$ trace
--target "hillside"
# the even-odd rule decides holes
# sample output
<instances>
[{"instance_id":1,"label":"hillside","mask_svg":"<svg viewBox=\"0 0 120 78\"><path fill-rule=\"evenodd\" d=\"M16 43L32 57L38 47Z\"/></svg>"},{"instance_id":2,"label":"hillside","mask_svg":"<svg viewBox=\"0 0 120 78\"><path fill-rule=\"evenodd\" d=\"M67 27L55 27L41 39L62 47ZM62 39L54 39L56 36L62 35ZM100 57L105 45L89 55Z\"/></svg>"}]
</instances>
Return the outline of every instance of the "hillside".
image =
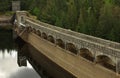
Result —
<instances>
[{"instance_id":1,"label":"hillside","mask_svg":"<svg viewBox=\"0 0 120 78\"><path fill-rule=\"evenodd\" d=\"M37 16L38 19L44 22L48 23L61 27L83 33L99 37L106 39L112 40L115 41L120 42L120 0L21 0L21 7L23 10L27 10L32 13L32 14ZM4 1L0 3L0 11L5 8L7 9L5 10L9 10L11 8L8 6L1 7L1 6L9 4L10 2L10 0L5 0ZM4 3L4 4L1 3L5 2ZM8 1L8 3L6 2Z\"/></svg>"}]
</instances>

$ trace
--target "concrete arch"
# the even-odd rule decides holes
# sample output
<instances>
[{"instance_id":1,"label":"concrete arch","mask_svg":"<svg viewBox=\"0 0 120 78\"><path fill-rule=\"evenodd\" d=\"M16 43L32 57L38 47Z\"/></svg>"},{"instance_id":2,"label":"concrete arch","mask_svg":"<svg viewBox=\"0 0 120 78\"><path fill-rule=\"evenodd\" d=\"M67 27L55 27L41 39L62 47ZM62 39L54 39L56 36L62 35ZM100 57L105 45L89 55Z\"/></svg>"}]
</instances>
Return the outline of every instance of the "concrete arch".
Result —
<instances>
[{"instance_id":1,"label":"concrete arch","mask_svg":"<svg viewBox=\"0 0 120 78\"><path fill-rule=\"evenodd\" d=\"M75 54L79 53L78 52L77 49L74 44L70 43L67 43L66 46L66 50L67 50Z\"/></svg>"},{"instance_id":2,"label":"concrete arch","mask_svg":"<svg viewBox=\"0 0 120 78\"><path fill-rule=\"evenodd\" d=\"M21 23L24 23L24 18L25 17L21 16Z\"/></svg>"},{"instance_id":3,"label":"concrete arch","mask_svg":"<svg viewBox=\"0 0 120 78\"><path fill-rule=\"evenodd\" d=\"M92 52L91 52L86 48L81 48L80 50L80 54L79 52L80 56L81 56L86 59L92 61L94 60L94 56L93 56Z\"/></svg>"},{"instance_id":4,"label":"concrete arch","mask_svg":"<svg viewBox=\"0 0 120 78\"><path fill-rule=\"evenodd\" d=\"M32 31L32 27L28 27L28 31L31 32Z\"/></svg>"},{"instance_id":5,"label":"concrete arch","mask_svg":"<svg viewBox=\"0 0 120 78\"><path fill-rule=\"evenodd\" d=\"M96 63L97 63L111 70L116 71L116 63L114 62L113 61L111 58L105 55L98 55L96 58Z\"/></svg>"},{"instance_id":6,"label":"concrete arch","mask_svg":"<svg viewBox=\"0 0 120 78\"><path fill-rule=\"evenodd\" d=\"M36 34L39 36L41 36L41 32L38 30L37 29Z\"/></svg>"},{"instance_id":7,"label":"concrete arch","mask_svg":"<svg viewBox=\"0 0 120 78\"><path fill-rule=\"evenodd\" d=\"M35 28L35 34L37 34L37 30Z\"/></svg>"},{"instance_id":8,"label":"concrete arch","mask_svg":"<svg viewBox=\"0 0 120 78\"><path fill-rule=\"evenodd\" d=\"M34 27L32 30L33 33L36 33L36 29Z\"/></svg>"},{"instance_id":9,"label":"concrete arch","mask_svg":"<svg viewBox=\"0 0 120 78\"><path fill-rule=\"evenodd\" d=\"M65 42L64 44L63 40L59 39L56 39L56 45L57 45L62 48L65 49Z\"/></svg>"},{"instance_id":10,"label":"concrete arch","mask_svg":"<svg viewBox=\"0 0 120 78\"><path fill-rule=\"evenodd\" d=\"M51 43L55 43L54 37L50 35L48 37L48 41L53 42Z\"/></svg>"},{"instance_id":11,"label":"concrete arch","mask_svg":"<svg viewBox=\"0 0 120 78\"><path fill-rule=\"evenodd\" d=\"M47 39L47 35L44 31L41 36L42 36L43 39Z\"/></svg>"}]
</instances>

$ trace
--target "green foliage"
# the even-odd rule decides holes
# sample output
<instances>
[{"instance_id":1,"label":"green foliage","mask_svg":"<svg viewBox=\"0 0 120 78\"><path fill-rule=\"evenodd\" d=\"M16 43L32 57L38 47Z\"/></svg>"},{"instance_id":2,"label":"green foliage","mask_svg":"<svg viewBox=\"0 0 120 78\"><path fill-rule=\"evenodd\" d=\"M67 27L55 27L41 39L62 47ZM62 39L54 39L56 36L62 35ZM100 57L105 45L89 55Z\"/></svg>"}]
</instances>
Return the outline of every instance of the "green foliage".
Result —
<instances>
[{"instance_id":1,"label":"green foliage","mask_svg":"<svg viewBox=\"0 0 120 78\"><path fill-rule=\"evenodd\" d=\"M73 30L79 32L91 35L96 36L107 39L115 41L120 42L120 0L21 0L21 4L22 10L27 10L33 14L37 16L38 19L44 22L48 23L61 27ZM3 11L8 9L9 6L7 4L11 3L10 2L10 0L5 0L0 2L0 6L2 6L4 7L0 7L0 11L3 10ZM7 6L3 6L5 5L7 5Z\"/></svg>"},{"instance_id":2,"label":"green foliage","mask_svg":"<svg viewBox=\"0 0 120 78\"><path fill-rule=\"evenodd\" d=\"M1 0L0 3L0 12L4 12L10 10L11 8L11 0Z\"/></svg>"},{"instance_id":3,"label":"green foliage","mask_svg":"<svg viewBox=\"0 0 120 78\"><path fill-rule=\"evenodd\" d=\"M40 9L36 7L32 9L34 10L31 11L31 13L37 16L39 16L40 10Z\"/></svg>"}]
</instances>

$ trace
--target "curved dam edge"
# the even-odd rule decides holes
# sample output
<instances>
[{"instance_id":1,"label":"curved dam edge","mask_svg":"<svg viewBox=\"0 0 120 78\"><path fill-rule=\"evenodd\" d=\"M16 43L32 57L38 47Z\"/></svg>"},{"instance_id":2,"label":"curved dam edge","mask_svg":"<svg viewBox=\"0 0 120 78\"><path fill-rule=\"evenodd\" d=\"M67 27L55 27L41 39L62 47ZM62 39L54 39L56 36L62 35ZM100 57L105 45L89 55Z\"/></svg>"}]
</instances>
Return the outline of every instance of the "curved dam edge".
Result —
<instances>
[{"instance_id":1,"label":"curved dam edge","mask_svg":"<svg viewBox=\"0 0 120 78\"><path fill-rule=\"evenodd\" d=\"M103 67L100 66L96 64L92 63L89 62L84 60L83 58L79 56L73 55L69 53L55 45L41 38L33 33L29 33L28 36L28 40L24 40L27 42L37 49L41 53L55 63L67 71L73 75L78 78L120 78L120 76L118 75L114 72L108 70Z\"/></svg>"}]
</instances>

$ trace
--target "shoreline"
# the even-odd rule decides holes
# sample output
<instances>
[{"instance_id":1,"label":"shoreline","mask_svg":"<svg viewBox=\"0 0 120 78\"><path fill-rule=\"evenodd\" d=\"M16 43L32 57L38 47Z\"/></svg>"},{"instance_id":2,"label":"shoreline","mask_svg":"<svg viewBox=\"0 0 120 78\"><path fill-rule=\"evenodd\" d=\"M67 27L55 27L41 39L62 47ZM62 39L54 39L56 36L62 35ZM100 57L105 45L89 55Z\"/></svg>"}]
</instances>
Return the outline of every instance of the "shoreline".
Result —
<instances>
[{"instance_id":1,"label":"shoreline","mask_svg":"<svg viewBox=\"0 0 120 78\"><path fill-rule=\"evenodd\" d=\"M12 16L0 15L0 27L12 26L10 25L12 25L11 22L11 18Z\"/></svg>"}]
</instances>

